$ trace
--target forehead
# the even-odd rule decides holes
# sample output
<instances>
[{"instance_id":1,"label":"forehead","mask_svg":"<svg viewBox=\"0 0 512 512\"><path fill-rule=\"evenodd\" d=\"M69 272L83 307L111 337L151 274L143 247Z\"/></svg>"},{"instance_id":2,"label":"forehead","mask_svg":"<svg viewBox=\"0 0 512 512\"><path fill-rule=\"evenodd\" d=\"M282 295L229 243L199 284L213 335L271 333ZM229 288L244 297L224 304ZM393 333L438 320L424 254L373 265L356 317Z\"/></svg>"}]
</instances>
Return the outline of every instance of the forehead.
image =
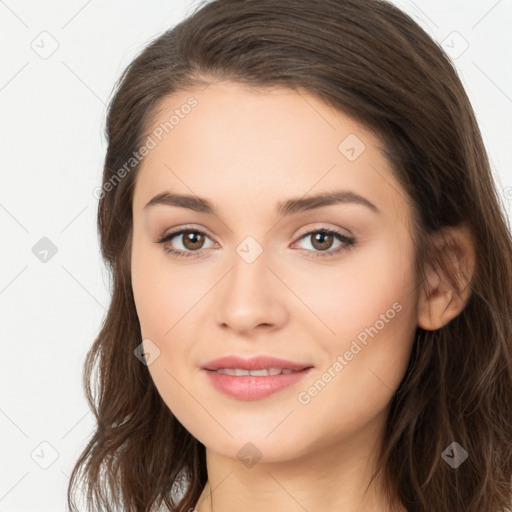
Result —
<instances>
[{"instance_id":1,"label":"forehead","mask_svg":"<svg viewBox=\"0 0 512 512\"><path fill-rule=\"evenodd\" d=\"M294 197L336 189L349 189L366 196L374 203L380 203L383 209L404 199L400 186L394 179L389 164L382 151L383 143L376 135L362 127L358 122L309 94L288 89L256 89L229 82L217 82L210 85L181 91L165 98L154 115L147 134L153 141L151 150L144 156L137 180L133 209L140 209L156 194L167 191L212 198L221 209L224 201L239 200L239 207L261 207L266 202L274 204L285 197Z\"/></svg>"}]
</instances>

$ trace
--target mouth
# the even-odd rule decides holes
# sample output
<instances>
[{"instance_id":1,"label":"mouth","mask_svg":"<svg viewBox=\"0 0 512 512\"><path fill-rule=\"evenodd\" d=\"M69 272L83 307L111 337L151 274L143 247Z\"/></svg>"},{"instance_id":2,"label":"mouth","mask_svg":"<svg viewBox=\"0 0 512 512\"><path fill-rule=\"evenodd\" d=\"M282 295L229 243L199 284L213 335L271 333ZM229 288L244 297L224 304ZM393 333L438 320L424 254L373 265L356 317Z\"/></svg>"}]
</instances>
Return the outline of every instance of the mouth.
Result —
<instances>
[{"instance_id":1,"label":"mouth","mask_svg":"<svg viewBox=\"0 0 512 512\"><path fill-rule=\"evenodd\" d=\"M290 387L296 384L308 375L313 369L313 365L293 362L266 356L262 356L246 360L236 356L228 356L210 362L202 368L208 379L209 383L218 391L225 395L240 400L259 400Z\"/></svg>"}]
</instances>

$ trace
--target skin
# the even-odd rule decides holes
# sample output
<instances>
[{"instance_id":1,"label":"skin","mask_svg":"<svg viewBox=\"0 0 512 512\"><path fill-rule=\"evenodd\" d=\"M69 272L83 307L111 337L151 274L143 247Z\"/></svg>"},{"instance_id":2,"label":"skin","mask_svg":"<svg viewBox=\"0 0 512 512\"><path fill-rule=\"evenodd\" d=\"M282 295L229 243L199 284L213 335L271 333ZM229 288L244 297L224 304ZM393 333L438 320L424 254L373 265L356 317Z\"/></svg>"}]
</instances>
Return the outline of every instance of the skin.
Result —
<instances>
[{"instance_id":1,"label":"skin","mask_svg":"<svg viewBox=\"0 0 512 512\"><path fill-rule=\"evenodd\" d=\"M460 312L468 296L457 296L437 274L429 273L432 295L422 296L413 268L412 209L381 150L382 142L355 121L310 95L290 90L256 90L228 82L214 82L207 87L181 91L166 98L154 123L155 128L193 95L199 104L145 156L136 181L133 204L132 284L142 335L161 351L148 368L162 399L191 434L206 446L208 483L196 507L199 512L283 510L291 511L385 511L387 506L378 481L366 492L389 404L406 370L416 327L439 328ZM246 357L265 354L315 366L304 380L259 401L239 400L218 392L200 368L210 360L230 353ZM280 218L273 210L279 201L342 189L354 191L372 202L381 213L356 203L334 204ZM306 405L298 400L299 393L308 390L349 349L356 336L383 317L396 304L402 307L354 357ZM217 205L218 216L167 205L143 208L152 197L164 191L203 197ZM203 244L189 245L180 234L166 245L195 254L184 259L165 252L157 237L184 227L206 231ZM334 238L323 245L333 256L314 257L323 250L308 233L321 228L335 229L356 239L355 245L337 253L332 252L343 243ZM337 147L350 134L355 134L366 149L352 162ZM249 234L263 252L249 264L235 250ZM250 441L262 457L250 468L236 453ZM453 232L466 252L471 255L471 247L463 233Z\"/></svg>"}]
</instances>

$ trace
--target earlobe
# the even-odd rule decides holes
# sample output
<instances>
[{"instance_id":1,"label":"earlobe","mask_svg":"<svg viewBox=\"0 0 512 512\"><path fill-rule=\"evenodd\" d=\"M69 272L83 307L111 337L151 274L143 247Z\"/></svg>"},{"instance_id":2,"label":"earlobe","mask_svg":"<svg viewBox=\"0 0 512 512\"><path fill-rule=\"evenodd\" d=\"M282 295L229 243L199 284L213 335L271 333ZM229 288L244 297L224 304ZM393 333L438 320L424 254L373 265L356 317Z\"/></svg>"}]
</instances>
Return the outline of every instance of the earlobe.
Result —
<instances>
[{"instance_id":1,"label":"earlobe","mask_svg":"<svg viewBox=\"0 0 512 512\"><path fill-rule=\"evenodd\" d=\"M426 274L428 286L420 288L420 295L418 305L418 326L426 330L436 330L447 324L463 310L471 296L471 280L473 276L475 264L475 250L473 240L469 230L465 225L446 228L433 241L437 248L444 263L445 272L440 268L433 269L429 267ZM450 279L448 274L452 275L454 283Z\"/></svg>"}]
</instances>

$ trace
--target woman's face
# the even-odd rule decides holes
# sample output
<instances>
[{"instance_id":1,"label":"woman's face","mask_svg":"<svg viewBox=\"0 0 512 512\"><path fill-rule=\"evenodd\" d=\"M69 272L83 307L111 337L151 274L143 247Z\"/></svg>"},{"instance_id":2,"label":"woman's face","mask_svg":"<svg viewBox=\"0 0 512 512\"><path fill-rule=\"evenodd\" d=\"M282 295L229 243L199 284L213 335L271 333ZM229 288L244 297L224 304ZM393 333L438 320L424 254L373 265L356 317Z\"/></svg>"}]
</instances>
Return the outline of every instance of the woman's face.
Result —
<instances>
[{"instance_id":1,"label":"woman's face","mask_svg":"<svg viewBox=\"0 0 512 512\"><path fill-rule=\"evenodd\" d=\"M317 450L370 443L382 428L389 403L405 372L417 323L417 294L410 204L379 148L380 140L357 123L312 96L284 89L256 91L226 81L168 96L153 125L135 187L133 207L132 284L149 371L163 400L186 429L210 450L227 457L268 461L289 460ZM257 360L251 366L243 362L257 357L274 357L288 362ZM186 228L188 232L158 243L158 239ZM231 355L244 361L212 362ZM246 375L249 368L269 371ZM314 198L330 194L332 200Z\"/></svg>"}]
</instances>

